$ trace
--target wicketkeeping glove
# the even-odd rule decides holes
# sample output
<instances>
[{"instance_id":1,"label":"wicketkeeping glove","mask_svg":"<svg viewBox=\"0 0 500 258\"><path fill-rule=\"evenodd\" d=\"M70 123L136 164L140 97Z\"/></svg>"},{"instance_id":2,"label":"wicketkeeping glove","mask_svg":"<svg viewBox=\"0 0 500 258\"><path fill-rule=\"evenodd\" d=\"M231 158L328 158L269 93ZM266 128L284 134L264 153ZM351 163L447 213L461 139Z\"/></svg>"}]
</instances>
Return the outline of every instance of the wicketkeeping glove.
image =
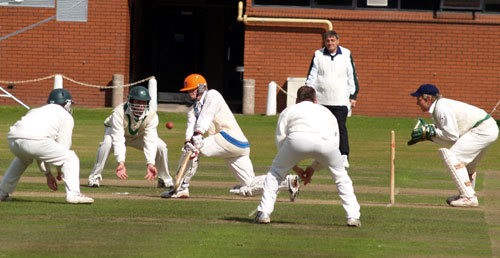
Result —
<instances>
[{"instance_id":1,"label":"wicketkeeping glove","mask_svg":"<svg viewBox=\"0 0 500 258\"><path fill-rule=\"evenodd\" d=\"M436 136L435 126L432 124L427 124L421 119L419 119L415 128L412 130L411 139L412 140L408 141L408 145L412 145L421 141L427 140L431 140L431 136L432 137Z\"/></svg>"}]
</instances>

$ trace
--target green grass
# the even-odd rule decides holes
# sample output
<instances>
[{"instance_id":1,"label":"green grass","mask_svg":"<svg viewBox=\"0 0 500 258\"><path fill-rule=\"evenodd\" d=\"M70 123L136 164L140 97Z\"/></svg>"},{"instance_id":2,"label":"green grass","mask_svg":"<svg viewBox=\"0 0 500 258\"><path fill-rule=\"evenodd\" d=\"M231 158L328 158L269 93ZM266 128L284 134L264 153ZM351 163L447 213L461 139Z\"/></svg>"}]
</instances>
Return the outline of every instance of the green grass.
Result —
<instances>
[{"instance_id":1,"label":"green grass","mask_svg":"<svg viewBox=\"0 0 500 258\"><path fill-rule=\"evenodd\" d=\"M311 185L301 192L298 203L290 203L286 193L280 193L270 225L258 225L251 223L253 217L248 215L258 206L259 199L229 199L228 189L219 187L190 187L191 198L186 200L166 200L158 197L162 190L145 185L108 185L105 180L115 179L116 160L111 156L105 168L103 186L97 189L82 186L82 192L95 197L96 201L93 205L66 205L62 195L52 196L44 183L20 182L14 194L15 201L0 203L0 257L409 257L492 257L493 253L484 209L454 209L443 205L448 192L455 189L437 154L438 145L428 142L407 146L409 135L416 119L365 117L355 116L348 119L348 124L351 148L351 166L349 173L356 188L386 189L386 192L361 191L356 194L361 204L363 228L349 228L345 226L345 215L329 173L323 170L316 173ZM102 138L104 120L112 109L95 109L77 108L74 113L75 125L72 149L78 154L81 164L80 177L84 179L91 173L97 147ZM276 153L274 137L277 116L249 115L236 115L237 119L251 144L251 158L257 175L266 173ZM182 114L160 112L159 136L168 144L170 173L175 173L184 139L186 116ZM193 182L236 182L222 159L202 158ZM402 189L421 189L435 194L398 194L396 198L397 206L387 207L389 187L390 130L396 132L396 187ZM484 187L482 173L492 173L500 167L500 144L496 142L478 167L480 172L477 188L480 192ZM142 180L146 170L144 154L140 151L127 148L127 164L129 179ZM5 136L10 126L27 111L19 107L0 107L0 134ZM0 170L5 171L13 157L7 146L6 140L4 136L0 140ZM35 165L31 165L22 177L43 177ZM24 192L40 193L40 197L15 196ZM130 198L111 194L125 192L142 198ZM172 131L164 128L167 121L175 123ZM314 190L314 184L323 188ZM65 190L60 185L59 194Z\"/></svg>"}]
</instances>

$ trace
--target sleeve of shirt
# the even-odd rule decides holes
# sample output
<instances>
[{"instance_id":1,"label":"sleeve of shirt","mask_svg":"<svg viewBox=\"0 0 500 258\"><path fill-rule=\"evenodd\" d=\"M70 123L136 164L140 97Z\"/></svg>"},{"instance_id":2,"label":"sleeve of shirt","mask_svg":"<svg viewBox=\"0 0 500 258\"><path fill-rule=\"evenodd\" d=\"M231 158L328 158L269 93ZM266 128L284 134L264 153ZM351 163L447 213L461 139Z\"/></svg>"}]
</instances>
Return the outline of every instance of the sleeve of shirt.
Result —
<instances>
[{"instance_id":1,"label":"sleeve of shirt","mask_svg":"<svg viewBox=\"0 0 500 258\"><path fill-rule=\"evenodd\" d=\"M193 106L188 110L187 115L187 126L185 134L185 139L187 140L192 138L194 131L194 127L196 123L196 119L194 110L194 106Z\"/></svg>"},{"instance_id":2,"label":"sleeve of shirt","mask_svg":"<svg viewBox=\"0 0 500 258\"><path fill-rule=\"evenodd\" d=\"M144 154L148 165L149 164L155 165L155 160L157 151L157 147L156 144L158 139L157 128L159 121L158 116L155 114L153 119L146 125L145 126L144 136L143 141L144 139Z\"/></svg>"},{"instance_id":3,"label":"sleeve of shirt","mask_svg":"<svg viewBox=\"0 0 500 258\"><path fill-rule=\"evenodd\" d=\"M310 64L309 71L305 84L306 85L314 88L316 83L318 71L318 67L316 57L314 54Z\"/></svg>"},{"instance_id":4,"label":"sleeve of shirt","mask_svg":"<svg viewBox=\"0 0 500 258\"><path fill-rule=\"evenodd\" d=\"M112 117L111 124L112 122L112 132L111 134L112 138L112 142L114 154L117 161L118 162L125 162L126 153L125 138L125 132L123 126L123 120L125 115L121 116L118 112L113 112Z\"/></svg>"},{"instance_id":5,"label":"sleeve of shirt","mask_svg":"<svg viewBox=\"0 0 500 258\"><path fill-rule=\"evenodd\" d=\"M287 126L287 114L286 110L280 114L277 124L276 135L276 144L278 149L280 149L283 143L286 138Z\"/></svg>"},{"instance_id":6,"label":"sleeve of shirt","mask_svg":"<svg viewBox=\"0 0 500 258\"><path fill-rule=\"evenodd\" d=\"M354 93L351 92L350 97L350 99L356 100L357 99L357 95L359 91L359 85L358 78L355 66L352 55L350 56L351 62L351 66L353 70L353 77L355 88Z\"/></svg>"},{"instance_id":7,"label":"sleeve of shirt","mask_svg":"<svg viewBox=\"0 0 500 258\"><path fill-rule=\"evenodd\" d=\"M448 142L455 142L459 139L459 135L457 121L453 111L446 107L441 107L439 111L436 110L436 119L439 119L439 124L440 122L441 127L436 127L436 137L443 141Z\"/></svg>"},{"instance_id":8,"label":"sleeve of shirt","mask_svg":"<svg viewBox=\"0 0 500 258\"><path fill-rule=\"evenodd\" d=\"M199 131L203 134L207 131L211 124L213 120L216 113L219 112L221 103L225 102L221 94L216 91L212 90L207 92L206 98L201 111L199 115L198 119L194 128L195 131Z\"/></svg>"},{"instance_id":9,"label":"sleeve of shirt","mask_svg":"<svg viewBox=\"0 0 500 258\"><path fill-rule=\"evenodd\" d=\"M66 115L61 119L61 123L56 141L67 149L71 149L70 148L72 144L72 133L74 126L74 120L72 116L64 110L65 111L62 111L67 113L67 117Z\"/></svg>"},{"instance_id":10,"label":"sleeve of shirt","mask_svg":"<svg viewBox=\"0 0 500 258\"><path fill-rule=\"evenodd\" d=\"M350 99L352 99L351 95L352 97L355 93L356 95L356 86L354 78L354 67L351 56L350 54L348 60L349 64L346 65L347 69L348 87L349 87Z\"/></svg>"}]
</instances>

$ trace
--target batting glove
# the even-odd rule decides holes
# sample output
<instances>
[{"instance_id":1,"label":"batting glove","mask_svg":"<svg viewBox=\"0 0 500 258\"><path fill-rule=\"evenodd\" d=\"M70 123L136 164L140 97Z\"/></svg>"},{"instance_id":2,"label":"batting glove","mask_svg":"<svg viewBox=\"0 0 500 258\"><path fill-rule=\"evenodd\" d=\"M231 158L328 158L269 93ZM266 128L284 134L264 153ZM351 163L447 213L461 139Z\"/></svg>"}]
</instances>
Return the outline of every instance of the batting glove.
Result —
<instances>
[{"instance_id":1,"label":"batting glove","mask_svg":"<svg viewBox=\"0 0 500 258\"><path fill-rule=\"evenodd\" d=\"M195 148L199 150L200 149L203 147L203 138L201 134L196 134L195 132L195 134L191 139L191 141Z\"/></svg>"}]
</instances>

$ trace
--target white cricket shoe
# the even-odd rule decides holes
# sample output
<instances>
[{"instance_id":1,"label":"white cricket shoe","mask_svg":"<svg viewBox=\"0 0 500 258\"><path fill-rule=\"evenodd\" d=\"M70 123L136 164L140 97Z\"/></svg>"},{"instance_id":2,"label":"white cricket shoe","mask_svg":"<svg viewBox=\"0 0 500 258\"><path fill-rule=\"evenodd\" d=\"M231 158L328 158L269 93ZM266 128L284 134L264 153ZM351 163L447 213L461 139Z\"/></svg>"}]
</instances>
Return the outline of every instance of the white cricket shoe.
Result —
<instances>
[{"instance_id":1,"label":"white cricket shoe","mask_svg":"<svg viewBox=\"0 0 500 258\"><path fill-rule=\"evenodd\" d=\"M451 201L449 205L455 207L478 207L478 200L475 196L470 198L468 197L462 197L456 200L452 201Z\"/></svg>"},{"instance_id":2,"label":"white cricket shoe","mask_svg":"<svg viewBox=\"0 0 500 258\"><path fill-rule=\"evenodd\" d=\"M174 185L172 181L173 180L168 180L166 181L162 179L158 178L160 179L158 179L157 188L172 188Z\"/></svg>"},{"instance_id":3,"label":"white cricket shoe","mask_svg":"<svg viewBox=\"0 0 500 258\"><path fill-rule=\"evenodd\" d=\"M256 217L255 217L253 222L255 223L262 224L269 224L270 222L270 216L267 214L261 211L258 211Z\"/></svg>"},{"instance_id":4,"label":"white cricket shoe","mask_svg":"<svg viewBox=\"0 0 500 258\"><path fill-rule=\"evenodd\" d=\"M159 195L163 198L175 198L184 199L189 198L189 190L190 189L186 188L185 189L175 192L172 190L168 190L160 194L162 195Z\"/></svg>"},{"instance_id":5,"label":"white cricket shoe","mask_svg":"<svg viewBox=\"0 0 500 258\"><path fill-rule=\"evenodd\" d=\"M298 197L299 193L300 182L300 178L296 175L292 176L293 175L289 175L286 179L288 182L288 188L290 197L290 201L294 202Z\"/></svg>"},{"instance_id":6,"label":"white cricket shoe","mask_svg":"<svg viewBox=\"0 0 500 258\"><path fill-rule=\"evenodd\" d=\"M88 197L81 193L77 193L79 194L67 194L66 198L66 202L70 204L91 204L95 201L92 198Z\"/></svg>"},{"instance_id":7,"label":"white cricket shoe","mask_svg":"<svg viewBox=\"0 0 500 258\"><path fill-rule=\"evenodd\" d=\"M101 175L100 175L93 177L89 177L88 184L89 188L90 187L98 188L100 185L100 180L102 180L102 179Z\"/></svg>"},{"instance_id":8,"label":"white cricket shoe","mask_svg":"<svg viewBox=\"0 0 500 258\"><path fill-rule=\"evenodd\" d=\"M242 186L243 185L239 184L234 186L229 190L230 193L235 195L239 195L241 194L240 189Z\"/></svg>"},{"instance_id":9,"label":"white cricket shoe","mask_svg":"<svg viewBox=\"0 0 500 258\"><path fill-rule=\"evenodd\" d=\"M348 157L347 155L341 155L343 160L343 164L345 168L349 168L349 164Z\"/></svg>"},{"instance_id":10,"label":"white cricket shoe","mask_svg":"<svg viewBox=\"0 0 500 258\"><path fill-rule=\"evenodd\" d=\"M4 193L1 189L0 192L0 202L8 201L12 201L12 197L10 197L8 193Z\"/></svg>"},{"instance_id":11,"label":"white cricket shoe","mask_svg":"<svg viewBox=\"0 0 500 258\"><path fill-rule=\"evenodd\" d=\"M361 223L360 219L356 219L351 218L347 219L347 226L350 227L361 227Z\"/></svg>"},{"instance_id":12,"label":"white cricket shoe","mask_svg":"<svg viewBox=\"0 0 500 258\"><path fill-rule=\"evenodd\" d=\"M460 197L460 195L453 195L455 196L451 196L446 200L447 204L449 204L454 201L459 199Z\"/></svg>"}]
</instances>

